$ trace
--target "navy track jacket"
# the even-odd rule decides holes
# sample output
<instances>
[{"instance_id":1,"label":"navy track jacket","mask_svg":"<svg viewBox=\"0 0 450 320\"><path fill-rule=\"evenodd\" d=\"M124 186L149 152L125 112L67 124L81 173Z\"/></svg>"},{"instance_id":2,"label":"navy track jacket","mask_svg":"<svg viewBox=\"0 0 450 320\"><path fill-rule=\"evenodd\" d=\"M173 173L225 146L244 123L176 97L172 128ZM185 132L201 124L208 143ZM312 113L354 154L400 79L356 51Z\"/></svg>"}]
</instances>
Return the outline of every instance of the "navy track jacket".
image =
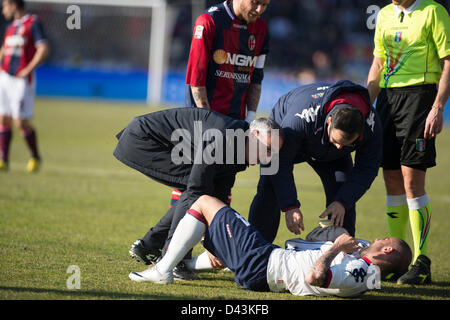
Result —
<instances>
[{"instance_id":1,"label":"navy track jacket","mask_svg":"<svg viewBox=\"0 0 450 320\"><path fill-rule=\"evenodd\" d=\"M315 161L327 163L344 157L348 157L351 152L355 151L354 165L351 174L339 190L335 200L339 201L347 208L351 208L370 187L378 172L382 156L382 131L380 121L376 111L371 104L367 89L348 80L343 80L333 84L325 83L317 83L296 88L280 98L273 108L270 117L281 126L285 135L285 141L280 153L280 167L278 173L271 177L280 208L284 211L300 206L293 174L293 167L295 163ZM326 122L327 116L324 106L343 93L360 93L368 102L366 108L366 121L363 135L352 145L343 147L340 151L329 141Z\"/></svg>"}]
</instances>

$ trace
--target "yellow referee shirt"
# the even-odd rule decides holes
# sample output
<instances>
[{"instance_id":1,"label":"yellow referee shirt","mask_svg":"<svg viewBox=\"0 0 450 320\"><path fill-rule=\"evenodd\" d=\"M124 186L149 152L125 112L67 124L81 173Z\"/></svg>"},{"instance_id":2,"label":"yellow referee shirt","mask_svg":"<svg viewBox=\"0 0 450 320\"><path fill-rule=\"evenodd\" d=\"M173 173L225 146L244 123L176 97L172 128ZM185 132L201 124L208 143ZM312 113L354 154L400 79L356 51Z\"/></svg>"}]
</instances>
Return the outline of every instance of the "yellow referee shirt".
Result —
<instances>
[{"instance_id":1,"label":"yellow referee shirt","mask_svg":"<svg viewBox=\"0 0 450 320\"><path fill-rule=\"evenodd\" d=\"M390 4L380 10L377 17L377 22L374 40L375 44L374 56L385 59L385 64L380 83L380 88L399 87L439 83L442 71L440 60L450 55L450 20L447 10L441 5L431 0L416 0L411 6L402 12L397 6Z\"/></svg>"}]
</instances>

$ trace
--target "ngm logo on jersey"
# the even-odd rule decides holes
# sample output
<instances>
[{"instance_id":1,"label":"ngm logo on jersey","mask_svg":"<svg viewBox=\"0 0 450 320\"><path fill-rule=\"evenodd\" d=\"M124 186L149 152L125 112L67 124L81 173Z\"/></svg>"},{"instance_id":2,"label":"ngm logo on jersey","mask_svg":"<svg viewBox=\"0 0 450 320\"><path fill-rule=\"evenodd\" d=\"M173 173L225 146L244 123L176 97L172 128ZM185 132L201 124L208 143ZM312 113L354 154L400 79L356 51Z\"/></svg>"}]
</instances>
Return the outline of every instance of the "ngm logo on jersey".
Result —
<instances>
[{"instance_id":1,"label":"ngm logo on jersey","mask_svg":"<svg viewBox=\"0 0 450 320\"><path fill-rule=\"evenodd\" d=\"M215 76L224 78L233 79L235 82L249 84L251 77L249 73L252 68L263 68L265 63L265 55L257 56L249 56L241 54L232 54L222 49L217 49L213 54L213 58L214 62L220 65L225 64L236 66L239 71L246 72L244 73L239 73L220 70L216 70Z\"/></svg>"},{"instance_id":2,"label":"ngm logo on jersey","mask_svg":"<svg viewBox=\"0 0 450 320\"><path fill-rule=\"evenodd\" d=\"M249 71L253 68L264 68L265 62L265 55L255 56L249 56L242 54L238 54L234 53L232 54L222 49L217 49L213 55L213 60L219 65L223 64L227 64L240 67L237 70L244 71ZM256 40L252 34L249 38L248 43L249 48L252 52L254 50L256 45Z\"/></svg>"},{"instance_id":3,"label":"ngm logo on jersey","mask_svg":"<svg viewBox=\"0 0 450 320\"><path fill-rule=\"evenodd\" d=\"M240 54L231 54L222 49L219 49L214 52L213 56L213 60L219 65L226 64L237 66L239 71L249 72L251 68L256 66L257 57L253 57ZM237 82L246 84L250 83L250 74L246 73L239 73L220 70L219 69L215 71L215 76L225 78L231 79Z\"/></svg>"},{"instance_id":4,"label":"ngm logo on jersey","mask_svg":"<svg viewBox=\"0 0 450 320\"><path fill-rule=\"evenodd\" d=\"M17 34L15 35L13 35L6 37L5 41L5 45L9 47L15 47L24 46L26 43L26 39L24 36Z\"/></svg>"},{"instance_id":5,"label":"ngm logo on jersey","mask_svg":"<svg viewBox=\"0 0 450 320\"><path fill-rule=\"evenodd\" d=\"M234 65L242 67L256 67L256 65L258 57L257 56L251 57L253 56L248 56L241 54L232 54L222 49L219 49L214 52L213 57L214 61L218 64L227 64Z\"/></svg>"},{"instance_id":6,"label":"ngm logo on jersey","mask_svg":"<svg viewBox=\"0 0 450 320\"><path fill-rule=\"evenodd\" d=\"M18 34L17 35L7 36L4 42L5 43L4 47L5 55L17 56L21 56L23 53L23 49L26 43L26 38Z\"/></svg>"}]
</instances>

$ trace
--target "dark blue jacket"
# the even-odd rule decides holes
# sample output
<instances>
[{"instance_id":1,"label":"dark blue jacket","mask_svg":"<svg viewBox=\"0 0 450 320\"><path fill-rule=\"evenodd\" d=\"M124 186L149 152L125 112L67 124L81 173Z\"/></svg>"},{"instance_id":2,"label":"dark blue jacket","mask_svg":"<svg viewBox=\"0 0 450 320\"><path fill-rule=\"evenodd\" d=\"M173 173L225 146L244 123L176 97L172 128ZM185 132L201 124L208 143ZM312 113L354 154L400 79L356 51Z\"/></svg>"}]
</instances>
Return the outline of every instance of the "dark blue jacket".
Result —
<instances>
[{"instance_id":1,"label":"dark blue jacket","mask_svg":"<svg viewBox=\"0 0 450 320\"><path fill-rule=\"evenodd\" d=\"M293 164L308 161L330 162L348 156L351 152L356 151L354 166L350 175L339 190L335 200L339 201L347 208L352 207L369 188L377 175L382 157L382 131L380 121L376 111L371 104L366 117L366 123L363 135L353 145L344 147L339 150L328 141L326 120L327 116L324 109L325 105L343 92L361 93L370 101L367 89L350 81L343 80L333 84L325 83L317 83L300 87L291 91L280 98L272 110L270 117L282 126L285 137L285 141L280 153L280 167L278 173L271 177L280 208L284 211L291 208L300 206L298 199L293 173Z\"/></svg>"}]
</instances>

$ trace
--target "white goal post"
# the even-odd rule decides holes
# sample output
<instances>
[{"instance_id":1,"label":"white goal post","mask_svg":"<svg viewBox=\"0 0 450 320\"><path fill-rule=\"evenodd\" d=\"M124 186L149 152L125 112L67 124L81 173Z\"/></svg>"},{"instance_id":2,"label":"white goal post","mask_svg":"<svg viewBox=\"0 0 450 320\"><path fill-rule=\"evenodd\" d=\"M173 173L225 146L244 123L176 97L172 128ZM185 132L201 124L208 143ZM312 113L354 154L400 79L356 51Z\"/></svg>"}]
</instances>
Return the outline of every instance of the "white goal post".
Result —
<instances>
[{"instance_id":1,"label":"white goal post","mask_svg":"<svg viewBox=\"0 0 450 320\"><path fill-rule=\"evenodd\" d=\"M152 105L159 105L162 101L163 78L167 63L166 58L167 57L166 50L168 50L171 42L171 36L174 23L174 19L173 14L168 6L166 0L74 0L26 0L26 2L39 3L54 3L72 5L93 5L119 7L132 7L151 8L152 12L150 36L149 62L148 67L147 104ZM205 9L205 0L190 0L191 2L193 15L198 13Z\"/></svg>"}]
</instances>

